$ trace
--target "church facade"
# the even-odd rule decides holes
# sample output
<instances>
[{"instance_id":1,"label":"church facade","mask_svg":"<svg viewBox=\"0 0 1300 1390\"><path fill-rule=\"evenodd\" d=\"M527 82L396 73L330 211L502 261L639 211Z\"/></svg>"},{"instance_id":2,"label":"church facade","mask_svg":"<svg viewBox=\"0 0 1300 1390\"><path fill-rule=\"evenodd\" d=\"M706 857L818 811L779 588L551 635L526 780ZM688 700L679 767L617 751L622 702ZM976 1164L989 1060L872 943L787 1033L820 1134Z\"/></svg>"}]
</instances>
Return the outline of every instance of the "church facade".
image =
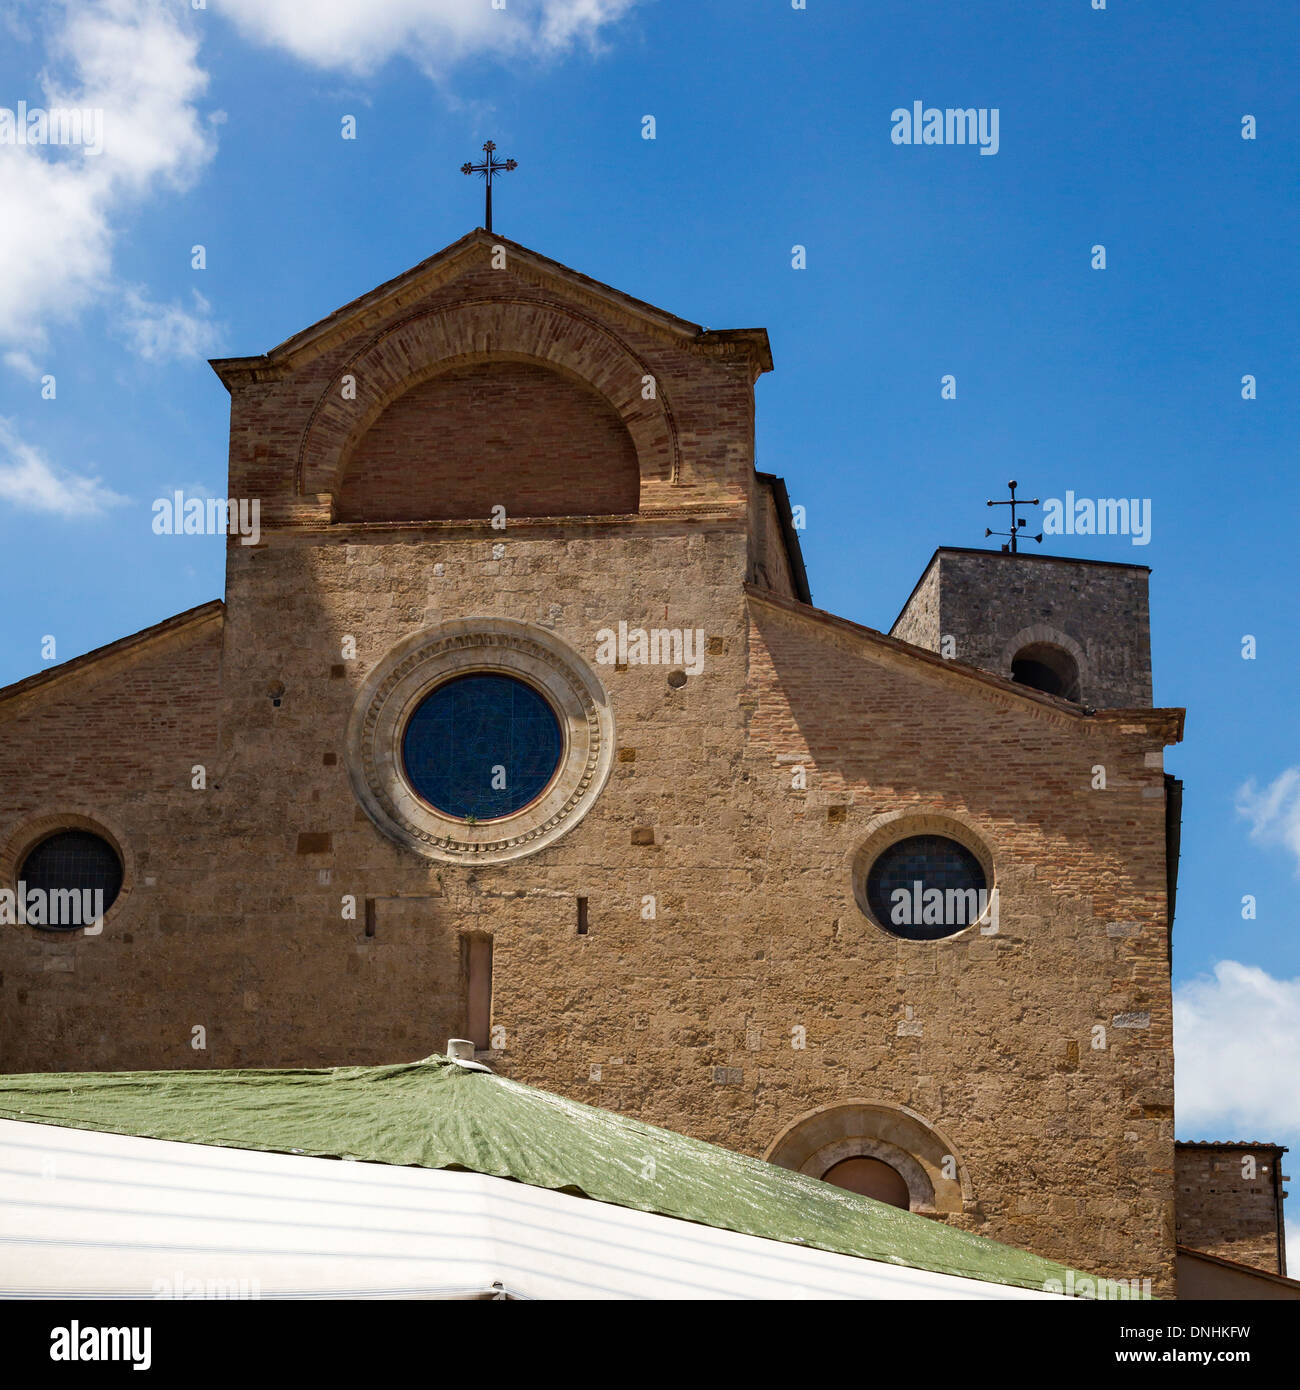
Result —
<instances>
[{"instance_id":1,"label":"church facade","mask_svg":"<svg viewBox=\"0 0 1300 1390\"><path fill-rule=\"evenodd\" d=\"M1176 1234L1170 950L1180 785L1164 771L1164 749L1181 738L1183 711L1152 707L1145 568L957 549L939 549L889 634L858 626L813 607L784 483L754 468L754 384L773 364L763 330L706 331L481 229L259 357L214 362L231 396L229 498L258 500L260 534L228 538L226 597L0 691L0 890L98 884L108 909L92 926L12 921L0 934L0 1071L350 1065L418 1058L463 1035L499 1073L814 1174L1085 1269L1173 1292Z\"/></svg>"}]
</instances>

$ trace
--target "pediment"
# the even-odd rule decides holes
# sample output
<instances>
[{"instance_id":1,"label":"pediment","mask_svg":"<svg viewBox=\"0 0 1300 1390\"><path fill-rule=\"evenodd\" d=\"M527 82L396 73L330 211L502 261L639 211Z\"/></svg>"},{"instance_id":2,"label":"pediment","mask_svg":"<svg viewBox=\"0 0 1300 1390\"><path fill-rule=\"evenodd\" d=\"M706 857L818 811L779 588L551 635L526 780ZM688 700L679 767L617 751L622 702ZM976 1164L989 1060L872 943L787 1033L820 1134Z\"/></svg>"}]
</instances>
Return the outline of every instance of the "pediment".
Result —
<instances>
[{"instance_id":1,"label":"pediment","mask_svg":"<svg viewBox=\"0 0 1300 1390\"><path fill-rule=\"evenodd\" d=\"M552 301L606 322L621 322L676 346L696 348L705 355L742 358L751 361L754 376L772 369L770 347L765 329L709 330L638 299L508 239L476 229L430 257L296 333L263 355L210 360L212 366L229 389L241 381L274 378L304 367L353 338L378 330L458 281L488 269L514 278L533 292L544 291Z\"/></svg>"}]
</instances>

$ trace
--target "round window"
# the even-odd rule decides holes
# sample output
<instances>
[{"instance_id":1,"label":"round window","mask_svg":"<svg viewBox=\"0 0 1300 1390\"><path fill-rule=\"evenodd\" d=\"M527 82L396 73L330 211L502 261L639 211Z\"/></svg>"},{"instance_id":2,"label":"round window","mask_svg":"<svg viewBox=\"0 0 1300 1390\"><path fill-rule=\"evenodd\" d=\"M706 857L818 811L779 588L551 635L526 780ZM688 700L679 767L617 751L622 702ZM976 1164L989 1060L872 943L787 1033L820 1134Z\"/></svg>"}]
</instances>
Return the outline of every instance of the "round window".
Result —
<instances>
[{"instance_id":1,"label":"round window","mask_svg":"<svg viewBox=\"0 0 1300 1390\"><path fill-rule=\"evenodd\" d=\"M470 673L442 683L421 701L408 720L402 738L402 760L412 788L428 804L445 815L465 820L484 821L509 816L529 805L544 793L560 766L564 742L559 721L549 702L530 684L514 677L492 673Z\"/></svg>"},{"instance_id":2,"label":"round window","mask_svg":"<svg viewBox=\"0 0 1300 1390\"><path fill-rule=\"evenodd\" d=\"M101 836L85 830L64 830L41 840L25 857L17 874L26 898L27 921L50 930L74 930L99 919L112 906L122 888L123 865L115 848ZM33 890L40 894L42 922L34 921Z\"/></svg>"},{"instance_id":3,"label":"round window","mask_svg":"<svg viewBox=\"0 0 1300 1390\"><path fill-rule=\"evenodd\" d=\"M346 737L346 764L355 795L378 829L409 850L440 862L498 864L536 853L573 830L599 798L612 766L615 746L613 713L607 691L580 655L546 629L506 618L454 619L412 634L392 648L368 675L353 704Z\"/></svg>"},{"instance_id":4,"label":"round window","mask_svg":"<svg viewBox=\"0 0 1300 1390\"><path fill-rule=\"evenodd\" d=\"M955 934L978 920L988 904L986 876L978 858L965 846L943 835L917 835L894 842L877 855L866 876L867 902L877 922L895 935L913 940L934 940Z\"/></svg>"}]
</instances>

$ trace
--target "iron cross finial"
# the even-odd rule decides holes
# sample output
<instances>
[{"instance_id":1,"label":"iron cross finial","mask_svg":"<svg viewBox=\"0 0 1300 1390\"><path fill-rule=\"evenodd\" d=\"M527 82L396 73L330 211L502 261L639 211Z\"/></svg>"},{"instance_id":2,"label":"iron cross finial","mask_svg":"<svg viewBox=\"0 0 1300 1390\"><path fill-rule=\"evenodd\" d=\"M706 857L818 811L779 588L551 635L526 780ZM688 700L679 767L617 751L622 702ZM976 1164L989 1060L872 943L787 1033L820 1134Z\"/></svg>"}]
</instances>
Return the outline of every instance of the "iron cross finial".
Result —
<instances>
[{"instance_id":1,"label":"iron cross finial","mask_svg":"<svg viewBox=\"0 0 1300 1390\"><path fill-rule=\"evenodd\" d=\"M1016 480L1010 480L1008 484L1011 495L1010 500L987 501L986 505L990 507L997 505L1008 505L1011 509L1010 517L1011 529L1007 533L995 532L986 528L985 534L986 538L995 535L1009 537L1009 543L1000 547L1004 553L1017 553L1017 544L1019 532L1029 523L1023 519L1017 520L1016 510L1017 506L1040 505L1039 499L1017 499L1015 492L1017 485ZM1042 533L1035 536L1026 538L1042 544Z\"/></svg>"},{"instance_id":2,"label":"iron cross finial","mask_svg":"<svg viewBox=\"0 0 1300 1390\"><path fill-rule=\"evenodd\" d=\"M484 178L486 183L485 218L485 229L492 232L492 183L494 175L515 170L518 166L514 158L502 161L495 160L495 142L487 141L483 146L484 160L477 164L467 162L461 166L461 172L466 175L478 174Z\"/></svg>"}]
</instances>

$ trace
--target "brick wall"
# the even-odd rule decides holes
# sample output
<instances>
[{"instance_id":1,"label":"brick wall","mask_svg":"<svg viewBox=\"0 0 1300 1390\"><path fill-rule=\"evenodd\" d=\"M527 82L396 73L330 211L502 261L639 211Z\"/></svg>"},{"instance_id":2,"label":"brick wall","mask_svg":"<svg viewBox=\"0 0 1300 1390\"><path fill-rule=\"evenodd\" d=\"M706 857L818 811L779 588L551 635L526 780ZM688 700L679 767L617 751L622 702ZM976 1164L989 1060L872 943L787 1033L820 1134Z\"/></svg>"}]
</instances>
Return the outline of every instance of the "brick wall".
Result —
<instances>
[{"instance_id":1,"label":"brick wall","mask_svg":"<svg viewBox=\"0 0 1300 1390\"><path fill-rule=\"evenodd\" d=\"M524 363L480 363L448 371L416 387L390 405L365 434L346 468L336 515L344 521L392 521L473 518L487 520L494 506L504 506L508 517L634 513L638 509L640 481L635 447L618 415L602 397L551 370Z\"/></svg>"},{"instance_id":2,"label":"brick wall","mask_svg":"<svg viewBox=\"0 0 1300 1390\"><path fill-rule=\"evenodd\" d=\"M219 680L211 646L200 669L179 657L155 679L198 683L190 698L139 707L139 692L100 691L98 712L49 710L58 752L43 797L110 804L152 878L97 941L48 943L39 932L6 932L0 947L6 990L22 977L26 1010L1 1036L0 1068L283 1066L385 1062L426 1055L466 1029L462 936L493 936L495 1065L502 1073L758 1155L810 1108L864 1098L909 1108L953 1138L971 1185L956 1224L1116 1277L1149 1277L1169 1292L1173 1257L1172 1040L1164 920L1163 796L1155 726L1075 717L744 590L753 562L753 363L567 285L473 267L412 303L362 310L354 331L321 330L293 361L232 370L231 494L266 498L263 545L230 545ZM612 705L619 753L602 796L576 828L541 852L504 866L440 865L397 847L359 807L345 768L347 718L366 676L396 643L441 621L484 614L535 624L593 664L599 629L628 624L705 630L706 669L674 688L662 666L596 667ZM411 339L426 306L455 305L459 333L525 333L567 298L583 316L560 365L623 382L610 398L636 447L643 507L634 520L405 525L327 524L332 494L356 441L328 401L343 370L392 344L373 370L398 374L405 352L443 352L450 327ZM987 849L1002 899L1000 931L920 944L893 939L861 914L853 890L854 853L881 816L902 812L959 818ZM104 764L82 735L89 723L129 731L146 766ZM216 773L203 793L187 790L195 745L212 746ZM650 366L661 388L656 415L639 404L637 367ZM50 951L73 956L68 978L47 985L41 962ZM1089 788L1097 761L1111 769L1106 793ZM577 934L577 898L588 899L588 933Z\"/></svg>"},{"instance_id":3,"label":"brick wall","mask_svg":"<svg viewBox=\"0 0 1300 1390\"><path fill-rule=\"evenodd\" d=\"M51 834L64 822L104 832L124 850L127 871L121 895L97 936L0 925L0 1068L9 1071L100 1069L164 1055L186 1066L185 1041L172 1029L164 1047L156 1022L160 1000L180 1001L192 1022L206 972L198 937L207 913L217 905L200 902L191 891L223 844L206 796L191 789L197 764L215 781L222 616L218 612L123 655L114 655L21 697L0 702L0 852L5 858L4 886L12 889L34 827Z\"/></svg>"},{"instance_id":4,"label":"brick wall","mask_svg":"<svg viewBox=\"0 0 1300 1390\"><path fill-rule=\"evenodd\" d=\"M1176 1151L1177 1206L1177 1243L1274 1273L1286 1274L1279 1257L1279 1230L1283 1224L1278 1194L1281 1189L1278 1167L1283 1161L1282 1153L1271 1146L1204 1146L1179 1144Z\"/></svg>"}]
</instances>

